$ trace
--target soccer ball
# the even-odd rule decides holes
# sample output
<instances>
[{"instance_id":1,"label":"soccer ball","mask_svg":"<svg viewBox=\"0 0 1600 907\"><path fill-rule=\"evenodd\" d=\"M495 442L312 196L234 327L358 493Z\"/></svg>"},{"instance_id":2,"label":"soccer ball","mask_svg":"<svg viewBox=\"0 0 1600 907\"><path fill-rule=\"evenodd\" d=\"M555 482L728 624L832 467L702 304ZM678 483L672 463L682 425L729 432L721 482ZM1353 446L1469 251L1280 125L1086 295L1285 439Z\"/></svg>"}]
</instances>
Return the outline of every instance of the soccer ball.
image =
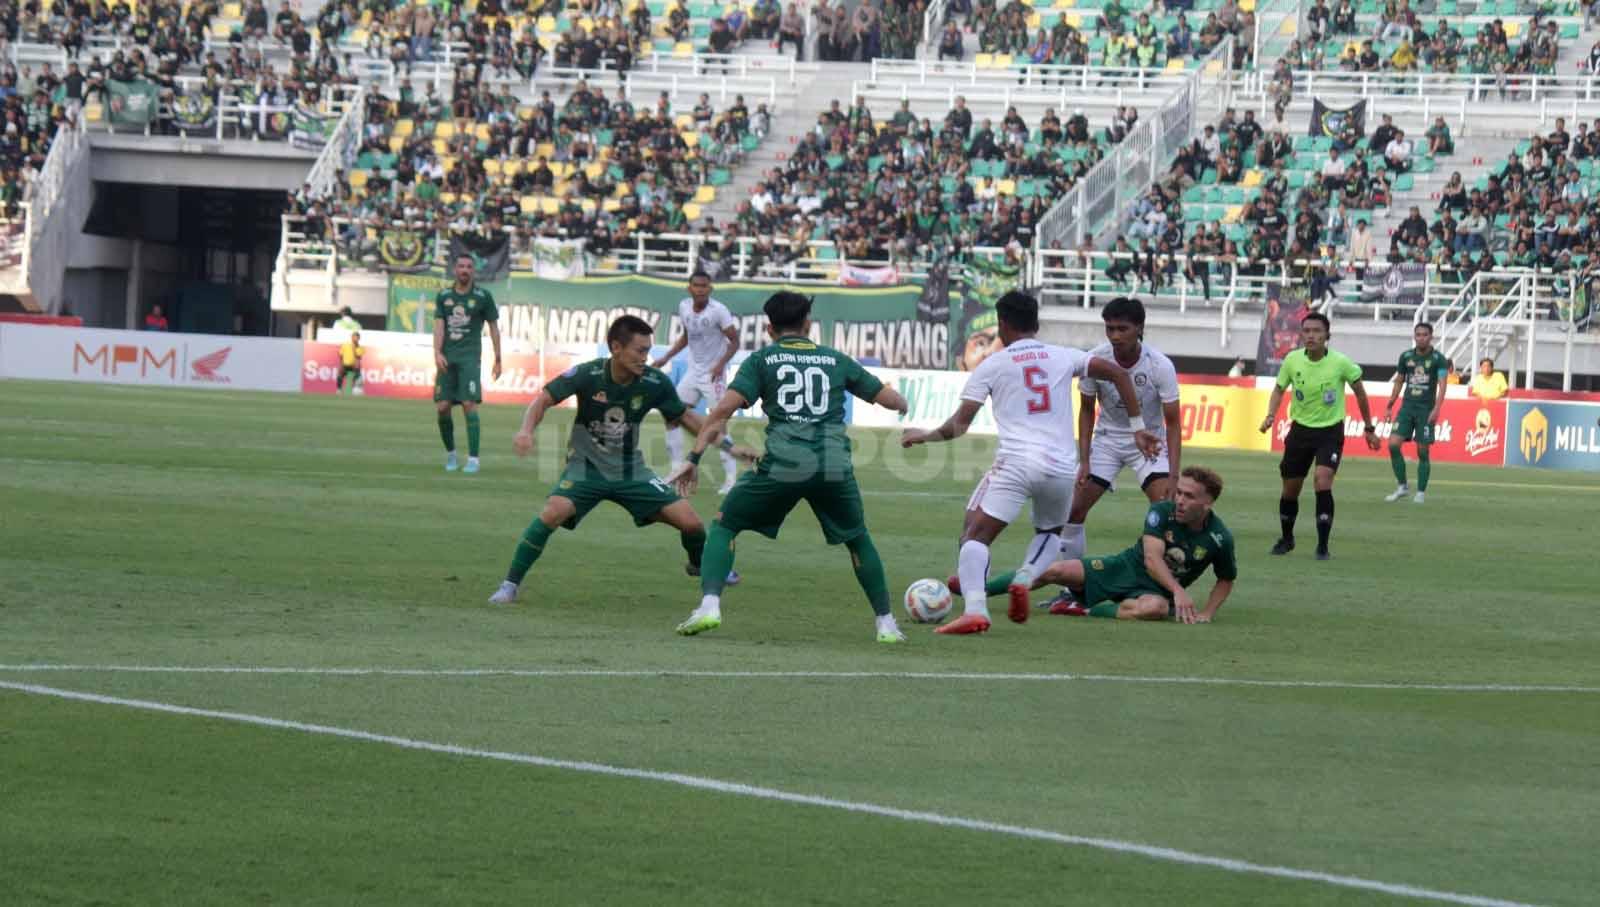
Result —
<instances>
[{"instance_id":1,"label":"soccer ball","mask_svg":"<svg viewBox=\"0 0 1600 907\"><path fill-rule=\"evenodd\" d=\"M910 619L918 623L939 623L947 617L952 608L952 597L950 591L944 583L936 579L924 578L913 582L907 589L904 596L904 607Z\"/></svg>"}]
</instances>

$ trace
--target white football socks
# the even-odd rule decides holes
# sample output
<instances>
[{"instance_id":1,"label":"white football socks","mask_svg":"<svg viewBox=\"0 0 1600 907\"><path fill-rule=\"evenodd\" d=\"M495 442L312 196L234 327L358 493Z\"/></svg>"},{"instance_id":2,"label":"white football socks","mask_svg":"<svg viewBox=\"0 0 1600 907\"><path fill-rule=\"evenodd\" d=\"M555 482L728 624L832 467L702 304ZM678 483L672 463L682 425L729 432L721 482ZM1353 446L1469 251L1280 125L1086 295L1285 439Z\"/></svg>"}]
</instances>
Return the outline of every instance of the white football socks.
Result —
<instances>
[{"instance_id":1,"label":"white football socks","mask_svg":"<svg viewBox=\"0 0 1600 907\"><path fill-rule=\"evenodd\" d=\"M964 601L964 613L988 617L985 586L990 559L990 547L976 540L968 540L961 546L958 558L958 573Z\"/></svg>"},{"instance_id":2,"label":"white football socks","mask_svg":"<svg viewBox=\"0 0 1600 907\"><path fill-rule=\"evenodd\" d=\"M1027 551L1026 559L1016 572L1013 583L1031 587L1033 580L1048 568L1057 558L1062 547L1061 535L1056 532L1038 531L1030 542Z\"/></svg>"},{"instance_id":3,"label":"white football socks","mask_svg":"<svg viewBox=\"0 0 1600 907\"><path fill-rule=\"evenodd\" d=\"M698 608L696 609L695 614L702 616L720 615L720 596L712 594L703 595L702 600Z\"/></svg>"},{"instance_id":4,"label":"white football socks","mask_svg":"<svg viewBox=\"0 0 1600 907\"><path fill-rule=\"evenodd\" d=\"M666 441L671 463L674 467L683 462L684 442L682 428L667 428Z\"/></svg>"},{"instance_id":5,"label":"white football socks","mask_svg":"<svg viewBox=\"0 0 1600 907\"><path fill-rule=\"evenodd\" d=\"M1085 556L1086 545L1085 526L1080 523L1067 523L1061 534L1060 557L1064 560L1080 560Z\"/></svg>"}]
</instances>

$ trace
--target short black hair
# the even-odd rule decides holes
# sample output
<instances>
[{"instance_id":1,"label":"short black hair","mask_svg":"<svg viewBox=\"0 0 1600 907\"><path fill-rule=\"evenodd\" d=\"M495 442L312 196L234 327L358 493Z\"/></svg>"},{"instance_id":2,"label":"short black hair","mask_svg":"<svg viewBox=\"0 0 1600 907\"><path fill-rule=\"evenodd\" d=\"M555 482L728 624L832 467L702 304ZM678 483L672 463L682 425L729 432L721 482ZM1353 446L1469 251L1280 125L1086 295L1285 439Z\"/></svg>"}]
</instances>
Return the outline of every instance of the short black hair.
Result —
<instances>
[{"instance_id":1,"label":"short black hair","mask_svg":"<svg viewBox=\"0 0 1600 907\"><path fill-rule=\"evenodd\" d=\"M1325 330L1331 333L1331 323L1327 316L1318 312L1311 312L1302 319L1302 325L1308 322L1314 321L1318 321L1324 326Z\"/></svg>"},{"instance_id":2,"label":"short black hair","mask_svg":"<svg viewBox=\"0 0 1600 907\"><path fill-rule=\"evenodd\" d=\"M1018 290L1012 290L1003 295L996 304L996 313L1000 322L1014 330L1024 333L1036 333L1039 328L1039 306L1037 301L1031 294Z\"/></svg>"},{"instance_id":3,"label":"short black hair","mask_svg":"<svg viewBox=\"0 0 1600 907\"><path fill-rule=\"evenodd\" d=\"M476 265L476 258L471 252L461 251L453 258L453 263L459 263L463 258Z\"/></svg>"},{"instance_id":4,"label":"short black hair","mask_svg":"<svg viewBox=\"0 0 1600 907\"><path fill-rule=\"evenodd\" d=\"M1106 303L1102 310L1102 320L1107 321L1125 321L1142 329L1145 324L1145 311L1143 305L1138 299L1131 297L1117 297Z\"/></svg>"},{"instance_id":5,"label":"short black hair","mask_svg":"<svg viewBox=\"0 0 1600 907\"><path fill-rule=\"evenodd\" d=\"M690 275L690 282L703 278L708 282L711 282L711 278L708 272L703 269L697 269Z\"/></svg>"},{"instance_id":6,"label":"short black hair","mask_svg":"<svg viewBox=\"0 0 1600 907\"><path fill-rule=\"evenodd\" d=\"M774 330L781 333L787 331L799 329L808 319L812 304L812 298L790 290L784 290L772 294L764 305L763 310Z\"/></svg>"},{"instance_id":7,"label":"short black hair","mask_svg":"<svg viewBox=\"0 0 1600 907\"><path fill-rule=\"evenodd\" d=\"M1421 321L1416 324L1414 328L1422 328L1427 329L1431 335L1434 330L1434 328L1430 321Z\"/></svg>"},{"instance_id":8,"label":"short black hair","mask_svg":"<svg viewBox=\"0 0 1600 907\"><path fill-rule=\"evenodd\" d=\"M624 315L617 318L610 326L607 333L607 345L615 344L625 346L635 337L641 335L653 335L653 328L645 321L637 316L629 315Z\"/></svg>"}]
</instances>

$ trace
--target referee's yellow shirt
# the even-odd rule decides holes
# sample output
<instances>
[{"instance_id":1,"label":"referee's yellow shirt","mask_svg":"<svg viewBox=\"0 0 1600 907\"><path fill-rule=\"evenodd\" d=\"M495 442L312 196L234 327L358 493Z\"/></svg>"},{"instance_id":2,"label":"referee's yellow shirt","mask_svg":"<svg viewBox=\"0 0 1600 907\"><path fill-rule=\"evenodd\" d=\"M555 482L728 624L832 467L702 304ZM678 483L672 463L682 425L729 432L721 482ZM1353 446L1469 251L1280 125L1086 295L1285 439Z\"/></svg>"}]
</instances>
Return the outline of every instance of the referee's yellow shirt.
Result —
<instances>
[{"instance_id":1,"label":"referee's yellow shirt","mask_svg":"<svg viewBox=\"0 0 1600 907\"><path fill-rule=\"evenodd\" d=\"M1346 417L1345 385L1358 382L1362 375L1361 367L1344 354L1329 349L1321 359L1312 361L1302 349L1296 349L1285 356L1277 378L1277 387L1285 389L1293 388L1289 415L1292 421L1308 428L1321 428L1343 423Z\"/></svg>"}]
</instances>

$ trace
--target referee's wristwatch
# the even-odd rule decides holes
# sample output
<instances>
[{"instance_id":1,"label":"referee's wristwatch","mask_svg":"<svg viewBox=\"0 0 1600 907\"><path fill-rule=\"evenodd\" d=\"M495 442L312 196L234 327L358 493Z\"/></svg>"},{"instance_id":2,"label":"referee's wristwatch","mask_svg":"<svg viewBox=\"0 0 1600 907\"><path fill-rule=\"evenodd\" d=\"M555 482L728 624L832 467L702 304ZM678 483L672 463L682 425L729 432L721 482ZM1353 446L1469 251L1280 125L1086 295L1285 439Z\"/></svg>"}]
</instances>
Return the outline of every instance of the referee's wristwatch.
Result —
<instances>
[{"instance_id":1,"label":"referee's wristwatch","mask_svg":"<svg viewBox=\"0 0 1600 907\"><path fill-rule=\"evenodd\" d=\"M1376 433L1376 429L1374 424L1369 422L1365 424L1365 428L1364 433Z\"/></svg>"}]
</instances>

